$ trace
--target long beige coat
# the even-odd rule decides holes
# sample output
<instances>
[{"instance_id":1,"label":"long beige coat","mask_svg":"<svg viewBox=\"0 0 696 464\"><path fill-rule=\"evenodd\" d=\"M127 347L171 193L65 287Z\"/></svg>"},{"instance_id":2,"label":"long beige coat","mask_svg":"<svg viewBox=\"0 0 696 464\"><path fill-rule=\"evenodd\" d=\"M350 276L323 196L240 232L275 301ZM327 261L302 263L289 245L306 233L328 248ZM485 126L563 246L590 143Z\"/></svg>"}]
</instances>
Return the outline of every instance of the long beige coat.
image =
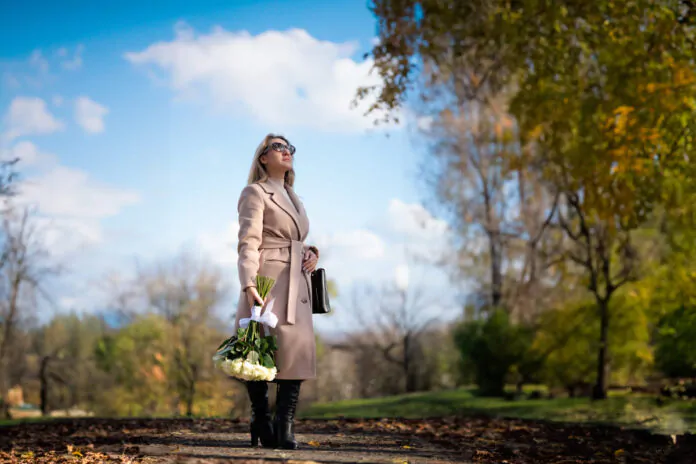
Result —
<instances>
[{"instance_id":1,"label":"long beige coat","mask_svg":"<svg viewBox=\"0 0 696 464\"><path fill-rule=\"evenodd\" d=\"M255 277L260 274L277 280L268 298L275 298L273 312L279 319L276 328L271 331L277 336L278 348L276 355L277 379L313 379L316 375L316 349L311 306L311 281L309 275L303 271L301 266L304 253L308 247L303 243L309 231L309 222L303 205L291 187L285 186L294 206L290 204L280 188L269 182L258 182L244 187L238 203L239 224L238 247L238 271L241 287L235 324L235 331L241 318L250 317L250 309L244 289L255 284Z\"/></svg>"}]
</instances>

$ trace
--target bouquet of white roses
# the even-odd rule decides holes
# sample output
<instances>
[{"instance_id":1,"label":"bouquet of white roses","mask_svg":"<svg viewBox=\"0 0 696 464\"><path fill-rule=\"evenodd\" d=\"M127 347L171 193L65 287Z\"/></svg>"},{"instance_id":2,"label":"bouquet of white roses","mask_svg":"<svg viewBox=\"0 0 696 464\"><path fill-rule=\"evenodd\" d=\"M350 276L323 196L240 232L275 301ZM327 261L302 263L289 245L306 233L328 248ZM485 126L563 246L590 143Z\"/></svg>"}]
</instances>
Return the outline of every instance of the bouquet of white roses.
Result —
<instances>
[{"instance_id":1,"label":"bouquet of white roses","mask_svg":"<svg viewBox=\"0 0 696 464\"><path fill-rule=\"evenodd\" d=\"M265 313L261 315L261 306L255 304L252 308L252 314L250 318L242 318L236 334L222 342L213 357L214 364L227 374L240 379L250 381L262 380L267 381L273 381L277 372L275 361L275 352L277 348L277 341L274 335L261 336L262 324L274 328L277 323L277 317L272 313L273 299L266 306ZM265 301L275 282L272 278L257 275L256 282L260 297Z\"/></svg>"}]
</instances>

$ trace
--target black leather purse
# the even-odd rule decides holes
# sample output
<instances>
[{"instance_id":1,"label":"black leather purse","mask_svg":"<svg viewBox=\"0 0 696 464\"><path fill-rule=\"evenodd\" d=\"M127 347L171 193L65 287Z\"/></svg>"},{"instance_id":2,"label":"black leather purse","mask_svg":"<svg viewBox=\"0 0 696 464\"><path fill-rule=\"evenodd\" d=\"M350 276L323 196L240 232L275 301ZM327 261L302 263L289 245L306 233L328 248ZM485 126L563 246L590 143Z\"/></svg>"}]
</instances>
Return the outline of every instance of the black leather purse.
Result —
<instances>
[{"instance_id":1,"label":"black leather purse","mask_svg":"<svg viewBox=\"0 0 696 464\"><path fill-rule=\"evenodd\" d=\"M317 268L311 275L312 295L312 314L326 314L331 312L326 277L325 269L321 268Z\"/></svg>"}]
</instances>

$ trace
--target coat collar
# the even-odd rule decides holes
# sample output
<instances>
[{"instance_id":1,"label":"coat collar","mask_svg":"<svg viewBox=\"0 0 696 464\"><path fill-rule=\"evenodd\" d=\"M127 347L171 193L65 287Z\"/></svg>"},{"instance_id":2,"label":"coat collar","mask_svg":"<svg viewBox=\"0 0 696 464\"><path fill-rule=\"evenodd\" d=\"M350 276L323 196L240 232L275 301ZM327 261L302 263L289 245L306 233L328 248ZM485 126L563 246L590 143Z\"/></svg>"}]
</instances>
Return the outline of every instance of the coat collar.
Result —
<instances>
[{"instance_id":1,"label":"coat collar","mask_svg":"<svg viewBox=\"0 0 696 464\"><path fill-rule=\"evenodd\" d=\"M270 195L271 200L291 217L297 228L301 238L307 233L308 223L303 206L293 189L289 186L285 184L285 188L294 205L290 203L278 186L271 182L263 181L258 184L266 193Z\"/></svg>"}]
</instances>

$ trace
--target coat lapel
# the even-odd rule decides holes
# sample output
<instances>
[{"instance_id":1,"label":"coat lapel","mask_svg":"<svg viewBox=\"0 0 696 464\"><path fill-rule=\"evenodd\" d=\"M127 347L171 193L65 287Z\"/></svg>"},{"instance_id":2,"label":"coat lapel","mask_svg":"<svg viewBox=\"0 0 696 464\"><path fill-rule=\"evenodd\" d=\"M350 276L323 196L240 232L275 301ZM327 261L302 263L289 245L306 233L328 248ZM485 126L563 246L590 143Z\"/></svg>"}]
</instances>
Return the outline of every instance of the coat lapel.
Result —
<instances>
[{"instance_id":1,"label":"coat lapel","mask_svg":"<svg viewBox=\"0 0 696 464\"><path fill-rule=\"evenodd\" d=\"M309 228L309 223L308 218L305 211L302 203L297 195L291 187L287 187L289 195L293 201L296 206L299 213L299 218L298 223L300 234L302 239L306 238Z\"/></svg>"},{"instance_id":2,"label":"coat lapel","mask_svg":"<svg viewBox=\"0 0 696 464\"><path fill-rule=\"evenodd\" d=\"M268 182L262 182L259 184L270 196L271 200L291 217L301 237L302 235L302 229L300 226L300 218L298 212L292 204L290 204L284 194L278 190L276 186Z\"/></svg>"}]
</instances>

